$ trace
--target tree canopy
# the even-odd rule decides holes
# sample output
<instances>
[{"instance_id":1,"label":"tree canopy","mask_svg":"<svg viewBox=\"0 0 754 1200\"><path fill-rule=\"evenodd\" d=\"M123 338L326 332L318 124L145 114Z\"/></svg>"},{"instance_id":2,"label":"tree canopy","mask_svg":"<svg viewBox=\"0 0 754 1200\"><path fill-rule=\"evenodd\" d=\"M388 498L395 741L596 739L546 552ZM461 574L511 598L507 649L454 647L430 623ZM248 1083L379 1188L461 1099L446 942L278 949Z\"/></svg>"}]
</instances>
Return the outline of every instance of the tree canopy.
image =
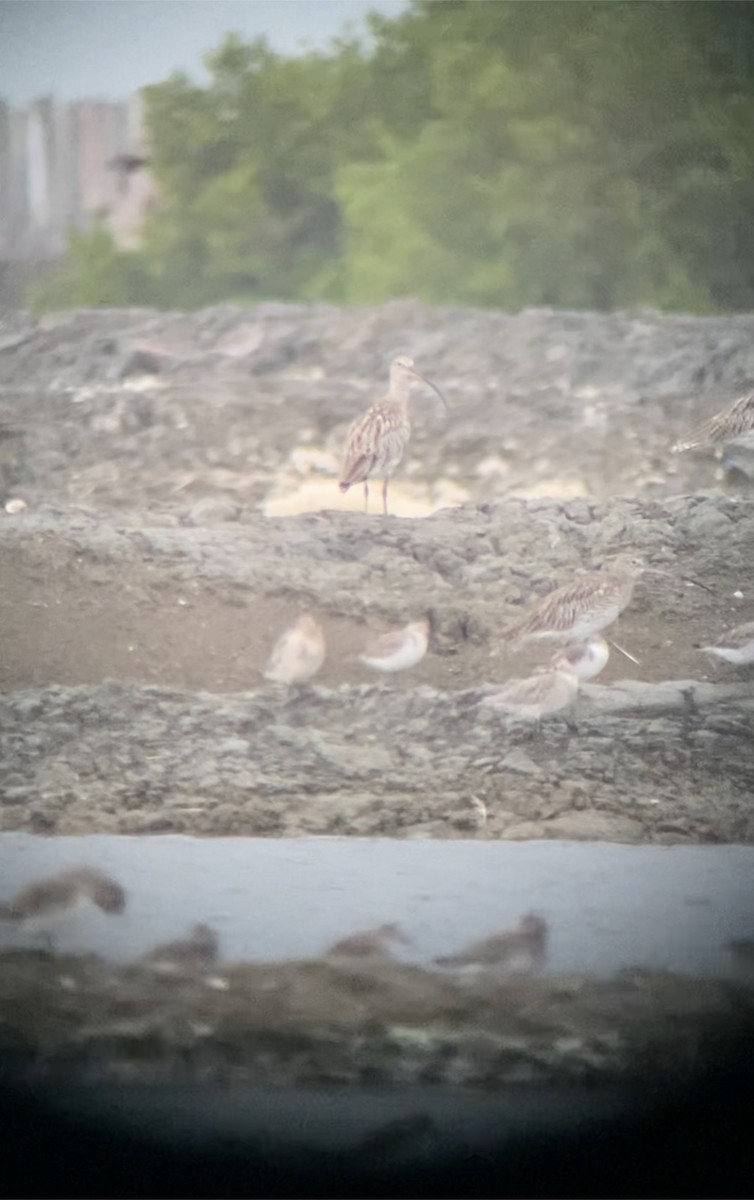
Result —
<instances>
[{"instance_id":1,"label":"tree canopy","mask_svg":"<svg viewBox=\"0 0 754 1200\"><path fill-rule=\"evenodd\" d=\"M149 156L161 199L146 220L139 250L120 251L103 225L74 235L59 274L38 292L38 305L131 303L189 307L225 300L294 299L366 303L409 294L434 302L517 308L528 304L603 309L641 305L701 312L754 309L754 7L744 0L600 0L479 3L475 0L417 0L397 18L371 17L371 41L337 40L327 52L288 57L230 35L207 59L209 82L202 86L179 74L144 90Z\"/></svg>"}]
</instances>

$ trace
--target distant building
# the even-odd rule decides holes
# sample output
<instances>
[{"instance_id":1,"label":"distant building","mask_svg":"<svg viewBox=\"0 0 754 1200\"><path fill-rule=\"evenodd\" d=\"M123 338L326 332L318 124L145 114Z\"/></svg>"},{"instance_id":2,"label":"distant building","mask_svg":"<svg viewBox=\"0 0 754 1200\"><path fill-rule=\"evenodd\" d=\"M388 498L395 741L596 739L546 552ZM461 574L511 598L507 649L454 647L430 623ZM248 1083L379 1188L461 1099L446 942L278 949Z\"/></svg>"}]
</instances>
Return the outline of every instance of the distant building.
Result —
<instances>
[{"instance_id":1,"label":"distant building","mask_svg":"<svg viewBox=\"0 0 754 1200\"><path fill-rule=\"evenodd\" d=\"M122 246L137 245L142 223L156 195L144 151L140 96L121 102L90 100L62 103L46 96L21 109L13 109L0 100L0 263L39 262L60 257L70 228L84 229L95 216L102 216Z\"/></svg>"}]
</instances>

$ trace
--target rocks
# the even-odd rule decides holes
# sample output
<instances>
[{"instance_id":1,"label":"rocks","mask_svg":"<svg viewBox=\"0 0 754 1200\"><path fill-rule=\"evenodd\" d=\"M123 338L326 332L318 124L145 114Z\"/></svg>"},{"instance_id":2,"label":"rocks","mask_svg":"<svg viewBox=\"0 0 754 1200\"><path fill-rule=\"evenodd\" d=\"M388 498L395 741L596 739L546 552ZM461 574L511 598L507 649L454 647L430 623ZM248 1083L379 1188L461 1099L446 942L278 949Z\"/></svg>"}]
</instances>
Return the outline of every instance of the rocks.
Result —
<instances>
[{"instance_id":1,"label":"rocks","mask_svg":"<svg viewBox=\"0 0 754 1200\"><path fill-rule=\"evenodd\" d=\"M369 310L270 303L247 311L224 306L194 314L105 311L10 317L0 332L0 414L23 433L0 446L0 500L6 506L23 494L26 510L0 521L0 719L3 731L2 828L173 830L195 833L341 832L432 836L750 839L754 698L744 676L707 661L696 648L754 615L751 575L754 499L715 491L717 464L710 456L667 454L674 437L728 400L753 369L754 318L529 312L515 315L436 309L405 300ZM532 727L505 721L479 704L488 691L548 660L547 649L509 653L501 637L534 598L627 548L642 554L672 577L645 576L613 634L639 664L614 653L598 684L584 687L569 712ZM380 394L388 359L403 350L449 394L450 417L443 421L417 392L410 454L396 477L396 519L347 510L336 483L347 422ZM279 631L309 609L323 623L329 651L316 687L281 695L263 684L263 666ZM433 617L429 653L417 667L381 689L356 658L367 636L428 613ZM318 511L268 518L262 512L294 510L314 495ZM432 512L446 495L469 496L463 505ZM489 809L486 824L472 810L470 795Z\"/></svg>"},{"instance_id":2,"label":"rocks","mask_svg":"<svg viewBox=\"0 0 754 1200\"><path fill-rule=\"evenodd\" d=\"M7 739L3 765L8 773L1 819L3 828L29 828L28 815L18 802L28 794L18 780L45 779L34 810L36 822L44 812L55 832L102 828L99 813L113 807L133 831L159 815L164 831L224 833L263 832L269 828L270 805L283 800L287 829L311 829L311 818L326 804L316 824L320 832L398 833L431 822L435 830L453 837L459 809L469 808L469 793L484 801L492 789L501 789L505 808L518 814L518 821L502 830L490 803L490 831L495 836L653 840L672 820L715 840L732 840L754 782L750 748L753 723L749 688L707 685L706 702L710 712L749 700L747 720L710 739L709 728L689 726L683 708L664 707L647 684L629 711L600 711L580 717L576 734L561 721L543 722L541 731L513 730L493 740L461 693L406 689L381 693L379 706L362 711L359 688L315 689L270 705L264 691L238 696L196 695L161 689L106 684L98 688L48 688L33 693L35 745L25 742L30 695L0 697L0 723ZM423 715L427 732L406 738L400 732ZM647 788L662 789L662 806L646 806ZM661 738L646 732L660 710L665 724ZM689 781L693 780L695 807L688 805ZM719 789L722 772L728 781L727 796ZM184 797L195 795L188 812ZM521 820L540 824L522 829Z\"/></svg>"},{"instance_id":3,"label":"rocks","mask_svg":"<svg viewBox=\"0 0 754 1200\"><path fill-rule=\"evenodd\" d=\"M417 396L413 441L399 480L413 477L428 495L431 483L451 477L468 490L468 501L482 503L514 494L606 497L618 493L648 496L714 486L718 466L710 455L668 456L668 448L683 431L733 397L753 371L754 318L570 313L531 310L517 315L435 308L403 300L371 310L344 310L322 305L260 305L250 310L225 306L189 314L115 310L60 314L37 321L25 314L8 324L7 344L0 356L0 396L28 432L17 482L37 498L67 497L75 480L97 462L114 461L117 478L97 477L91 495L105 508L169 506L190 478L259 502L258 487L271 491L289 477L291 492L301 483L301 461L294 456L305 439L311 479L326 476L339 456L346 425L383 386L386 364L395 352L407 352L448 391L452 415L439 424L428 402ZM724 358L708 371L719 340L729 343ZM588 504L582 498L573 520L588 520ZM116 458L109 443L113 421L119 439ZM699 531L718 520L698 515Z\"/></svg>"}]
</instances>

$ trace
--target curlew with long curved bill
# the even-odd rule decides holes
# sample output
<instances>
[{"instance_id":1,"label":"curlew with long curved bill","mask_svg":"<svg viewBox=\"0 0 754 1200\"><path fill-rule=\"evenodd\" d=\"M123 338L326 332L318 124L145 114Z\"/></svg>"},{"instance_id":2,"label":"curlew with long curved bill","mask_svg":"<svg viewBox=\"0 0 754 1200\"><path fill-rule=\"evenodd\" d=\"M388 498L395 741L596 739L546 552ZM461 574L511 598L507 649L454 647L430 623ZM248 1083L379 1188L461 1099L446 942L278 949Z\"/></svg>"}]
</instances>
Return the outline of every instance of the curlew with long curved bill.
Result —
<instances>
[{"instance_id":1,"label":"curlew with long curved bill","mask_svg":"<svg viewBox=\"0 0 754 1200\"><path fill-rule=\"evenodd\" d=\"M416 370L412 358L398 355L391 363L388 393L352 424L347 437L343 474L339 485L341 492L347 492L353 484L364 483L365 511L368 512L368 480L374 475L383 477L383 515L388 516L387 499L389 479L401 461L410 437L411 427L408 408L411 386L418 381L433 389L447 410L447 403L440 389Z\"/></svg>"},{"instance_id":2,"label":"curlew with long curved bill","mask_svg":"<svg viewBox=\"0 0 754 1200\"><path fill-rule=\"evenodd\" d=\"M567 644L587 641L600 633L617 619L631 601L636 583L644 572L661 575L669 573L648 566L638 557L625 554L616 557L611 564L598 571L589 572L546 595L533 606L528 615L506 632L506 640L515 644L542 640Z\"/></svg>"}]
</instances>

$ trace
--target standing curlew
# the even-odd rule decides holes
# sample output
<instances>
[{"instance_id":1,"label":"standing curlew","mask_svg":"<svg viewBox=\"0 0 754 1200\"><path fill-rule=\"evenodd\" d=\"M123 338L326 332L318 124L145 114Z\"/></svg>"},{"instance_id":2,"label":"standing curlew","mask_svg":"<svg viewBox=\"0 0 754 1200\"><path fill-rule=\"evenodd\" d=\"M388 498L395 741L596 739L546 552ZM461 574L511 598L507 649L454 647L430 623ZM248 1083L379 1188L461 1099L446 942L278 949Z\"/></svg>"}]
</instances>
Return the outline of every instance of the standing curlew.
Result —
<instances>
[{"instance_id":1,"label":"standing curlew","mask_svg":"<svg viewBox=\"0 0 754 1200\"><path fill-rule=\"evenodd\" d=\"M714 644L701 647L702 651L738 666L754 663L754 622L748 622L729 631Z\"/></svg>"},{"instance_id":2,"label":"standing curlew","mask_svg":"<svg viewBox=\"0 0 754 1200\"><path fill-rule=\"evenodd\" d=\"M419 663L426 654L430 624L429 619L425 617L408 625L402 629L389 632L370 640L359 657L363 663L383 673L393 673L411 668Z\"/></svg>"},{"instance_id":3,"label":"standing curlew","mask_svg":"<svg viewBox=\"0 0 754 1200\"><path fill-rule=\"evenodd\" d=\"M274 646L264 673L265 679L288 686L308 682L320 669L325 659L326 649L323 631L318 622L308 614L304 614L296 622L279 637Z\"/></svg>"},{"instance_id":4,"label":"standing curlew","mask_svg":"<svg viewBox=\"0 0 754 1200\"><path fill-rule=\"evenodd\" d=\"M537 914L526 914L516 927L473 943L457 954L437 957L434 961L436 965L476 972L485 970L504 973L530 973L541 970L545 964L549 929L546 920Z\"/></svg>"},{"instance_id":5,"label":"standing curlew","mask_svg":"<svg viewBox=\"0 0 754 1200\"><path fill-rule=\"evenodd\" d=\"M430 387L437 395L447 410L446 399L436 385L416 371L413 360L406 356L398 356L392 362L390 368L390 381L388 393L352 424L347 437L343 477L339 485L341 492L347 492L351 485L364 482L365 509L368 513L368 480L373 475L383 475L383 511L387 517L387 495L389 478L402 459L411 431L408 409L410 390L413 383L419 381Z\"/></svg>"},{"instance_id":6,"label":"standing curlew","mask_svg":"<svg viewBox=\"0 0 754 1200\"><path fill-rule=\"evenodd\" d=\"M642 559L629 555L620 555L608 566L599 571L589 572L547 595L534 605L528 616L507 631L506 640L522 643L537 640L548 640L567 644L586 641L613 623L630 603L636 582L642 573L650 570L654 574L668 574L656 569L647 567Z\"/></svg>"},{"instance_id":7,"label":"standing curlew","mask_svg":"<svg viewBox=\"0 0 754 1200\"><path fill-rule=\"evenodd\" d=\"M725 409L699 424L685 437L676 442L671 448L674 453L699 448L705 448L728 442L741 442L749 445L754 444L754 391L737 399Z\"/></svg>"}]
</instances>

